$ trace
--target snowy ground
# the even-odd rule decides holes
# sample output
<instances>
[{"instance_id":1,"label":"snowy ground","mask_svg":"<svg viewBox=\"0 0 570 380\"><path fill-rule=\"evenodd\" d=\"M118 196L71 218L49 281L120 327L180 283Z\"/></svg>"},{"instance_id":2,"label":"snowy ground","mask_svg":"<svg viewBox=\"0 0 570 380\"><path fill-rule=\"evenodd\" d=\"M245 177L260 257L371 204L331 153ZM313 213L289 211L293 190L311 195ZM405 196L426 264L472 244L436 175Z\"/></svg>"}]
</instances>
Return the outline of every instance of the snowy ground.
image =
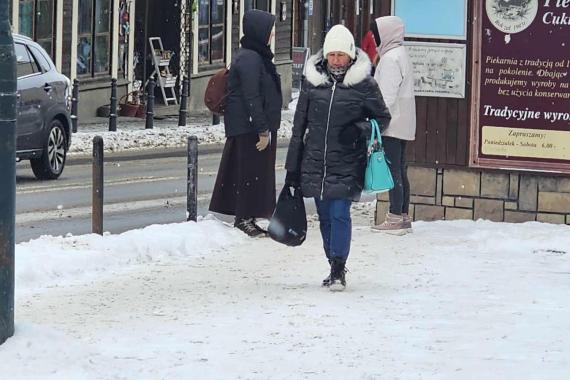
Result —
<instances>
[{"instance_id":1,"label":"snowy ground","mask_svg":"<svg viewBox=\"0 0 570 380\"><path fill-rule=\"evenodd\" d=\"M160 121L156 119L154 129L145 129L145 121L141 119L122 123L120 118L116 132L108 132L108 122L83 125L78 128L79 132L73 134L69 155L90 155L93 148L93 138L98 135L103 137L105 151L109 153L149 149L165 148L186 147L188 136L196 135L200 144L221 144L225 142L224 127L223 123L212 126L210 120L206 118L201 122L190 122L187 126L179 127L177 120L171 119ZM287 139L291 136L293 115L296 107L298 93L293 93L294 100L289 105L287 110L282 111L282 123L277 135L281 139Z\"/></svg>"},{"instance_id":2,"label":"snowy ground","mask_svg":"<svg viewBox=\"0 0 570 380\"><path fill-rule=\"evenodd\" d=\"M415 232L400 238L373 233L368 228L372 204L356 204L353 241L346 292L333 294L319 285L327 270L314 217L306 244L298 248L288 248L266 239L251 240L221 222L208 218L199 222L147 227L119 235L93 236L44 237L17 246L16 335L0 347L0 379L451 379L568 379L570 364L570 227L535 223L515 224L469 221L414 223Z\"/></svg>"}]
</instances>

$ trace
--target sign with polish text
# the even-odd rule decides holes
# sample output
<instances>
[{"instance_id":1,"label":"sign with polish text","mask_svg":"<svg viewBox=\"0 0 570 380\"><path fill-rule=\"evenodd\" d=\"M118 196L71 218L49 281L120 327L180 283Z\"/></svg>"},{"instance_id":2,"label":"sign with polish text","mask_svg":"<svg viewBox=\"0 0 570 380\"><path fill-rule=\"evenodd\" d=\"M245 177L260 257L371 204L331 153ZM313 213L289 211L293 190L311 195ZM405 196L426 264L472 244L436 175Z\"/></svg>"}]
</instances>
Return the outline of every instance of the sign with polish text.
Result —
<instances>
[{"instance_id":1,"label":"sign with polish text","mask_svg":"<svg viewBox=\"0 0 570 380\"><path fill-rule=\"evenodd\" d=\"M481 16L475 33L480 39L474 55L474 72L471 158L474 166L550 171L570 173L570 0L482 0L479 11Z\"/></svg>"}]
</instances>

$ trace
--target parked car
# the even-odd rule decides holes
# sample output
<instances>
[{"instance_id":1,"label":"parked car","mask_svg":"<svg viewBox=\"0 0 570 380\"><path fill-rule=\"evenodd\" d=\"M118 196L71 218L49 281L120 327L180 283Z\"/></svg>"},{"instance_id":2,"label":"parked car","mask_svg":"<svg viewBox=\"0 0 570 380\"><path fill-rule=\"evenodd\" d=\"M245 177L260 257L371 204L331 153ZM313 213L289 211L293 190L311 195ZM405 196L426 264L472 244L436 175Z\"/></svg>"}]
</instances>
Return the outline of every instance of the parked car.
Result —
<instances>
[{"instance_id":1,"label":"parked car","mask_svg":"<svg viewBox=\"0 0 570 380\"><path fill-rule=\"evenodd\" d=\"M18 90L16 137L16 154L17 160L29 159L34 175L39 179L56 179L62 174L71 140L70 102L71 88L70 79L58 72L50 57L42 47L29 38L21 35L14 35L14 43L17 60L17 92Z\"/></svg>"}]
</instances>

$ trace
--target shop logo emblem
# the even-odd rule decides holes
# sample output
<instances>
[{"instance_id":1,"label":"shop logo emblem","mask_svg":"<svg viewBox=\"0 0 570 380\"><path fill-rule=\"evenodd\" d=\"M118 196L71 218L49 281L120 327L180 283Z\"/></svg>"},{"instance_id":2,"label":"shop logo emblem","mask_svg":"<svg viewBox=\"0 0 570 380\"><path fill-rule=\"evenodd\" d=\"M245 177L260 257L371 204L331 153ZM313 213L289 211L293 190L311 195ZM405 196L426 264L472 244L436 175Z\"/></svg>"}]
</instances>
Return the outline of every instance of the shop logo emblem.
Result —
<instances>
[{"instance_id":1,"label":"shop logo emblem","mask_svg":"<svg viewBox=\"0 0 570 380\"><path fill-rule=\"evenodd\" d=\"M492 24L499 30L505 33L512 34L518 33L526 29L534 20L538 12L538 0L486 0L486 12Z\"/></svg>"}]
</instances>

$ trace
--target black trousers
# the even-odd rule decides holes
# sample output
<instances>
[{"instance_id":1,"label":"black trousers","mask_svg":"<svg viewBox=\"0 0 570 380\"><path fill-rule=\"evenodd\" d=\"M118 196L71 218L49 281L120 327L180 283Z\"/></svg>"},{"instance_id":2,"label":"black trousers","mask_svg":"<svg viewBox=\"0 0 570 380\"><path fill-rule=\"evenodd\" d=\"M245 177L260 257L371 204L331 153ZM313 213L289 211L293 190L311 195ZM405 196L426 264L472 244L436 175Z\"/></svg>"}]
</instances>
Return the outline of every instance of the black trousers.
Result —
<instances>
[{"instance_id":1,"label":"black trousers","mask_svg":"<svg viewBox=\"0 0 570 380\"><path fill-rule=\"evenodd\" d=\"M398 215L409 213L410 193L410 187L407 174L406 152L405 154L407 141L391 137L383 137L383 144L386 156L388 160L390 169L394 182L394 188L389 192L390 208L390 213Z\"/></svg>"}]
</instances>

